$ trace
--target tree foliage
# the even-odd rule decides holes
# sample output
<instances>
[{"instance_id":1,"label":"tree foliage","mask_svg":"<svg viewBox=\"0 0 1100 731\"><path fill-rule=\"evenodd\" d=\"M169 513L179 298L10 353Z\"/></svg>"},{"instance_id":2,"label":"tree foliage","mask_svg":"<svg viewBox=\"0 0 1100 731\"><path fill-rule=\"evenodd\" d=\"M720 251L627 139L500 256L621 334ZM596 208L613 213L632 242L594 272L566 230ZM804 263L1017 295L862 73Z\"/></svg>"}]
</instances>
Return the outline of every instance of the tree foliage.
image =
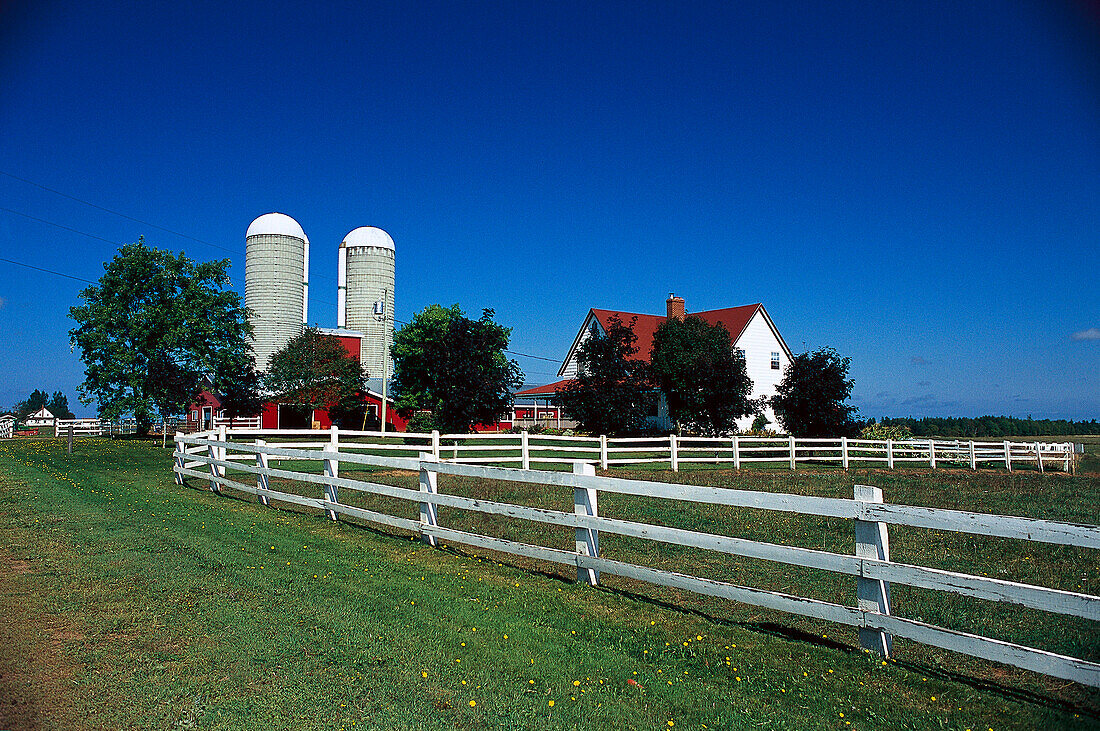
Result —
<instances>
[{"instance_id":1,"label":"tree foliage","mask_svg":"<svg viewBox=\"0 0 1100 731\"><path fill-rule=\"evenodd\" d=\"M854 382L848 377L850 358L841 356L832 348L826 347L815 351L797 355L788 367L770 402L777 418L787 433L794 436L815 437L852 436L860 425L855 420L857 409L845 403L849 399Z\"/></svg>"},{"instance_id":2,"label":"tree foliage","mask_svg":"<svg viewBox=\"0 0 1100 731\"><path fill-rule=\"evenodd\" d=\"M316 328L306 328L303 332L271 355L267 372L263 377L263 388L282 403L295 405L311 410L329 407L353 397L364 388L367 375L358 360L351 355L337 339L323 335Z\"/></svg>"},{"instance_id":3,"label":"tree foliage","mask_svg":"<svg viewBox=\"0 0 1100 731\"><path fill-rule=\"evenodd\" d=\"M13 406L13 414L18 422L23 422L30 415L38 411L48 403L49 395L44 391L38 389L34 389L25 400L19 402Z\"/></svg>"},{"instance_id":4,"label":"tree foliage","mask_svg":"<svg viewBox=\"0 0 1100 731\"><path fill-rule=\"evenodd\" d=\"M79 293L83 303L69 309L76 326L70 332L71 342L79 348L86 367L84 383L79 388L81 403L96 402L100 416L114 418L133 413L141 433L147 432L155 415L165 416L181 413L198 395L204 378L216 372L224 360L249 353L251 328L238 294L229 288L228 260L201 263L147 246L143 240L122 246L98 282Z\"/></svg>"},{"instance_id":5,"label":"tree foliage","mask_svg":"<svg viewBox=\"0 0 1100 731\"><path fill-rule=\"evenodd\" d=\"M603 434L611 436L636 434L646 430L647 418L653 410L655 395L647 377L645 362L634 358L638 351L636 344L637 338L632 329L636 318L627 325L613 315L604 334L594 325L578 349L578 372L575 379L558 391L558 400L565 414L577 421L580 429L591 434Z\"/></svg>"},{"instance_id":6,"label":"tree foliage","mask_svg":"<svg viewBox=\"0 0 1100 731\"><path fill-rule=\"evenodd\" d=\"M262 394L262 385L261 374L256 370L254 357L250 353L237 355L226 359L215 375L213 381L213 388L218 393L221 406L231 425L236 418L254 416L261 413L265 400Z\"/></svg>"},{"instance_id":7,"label":"tree foliage","mask_svg":"<svg viewBox=\"0 0 1100 731\"><path fill-rule=\"evenodd\" d=\"M908 428L915 437L999 437L1095 435L1100 433L1100 423L1096 419L1076 421L1061 419L1039 419L989 415L972 418L967 417L881 418L882 426Z\"/></svg>"},{"instance_id":8,"label":"tree foliage","mask_svg":"<svg viewBox=\"0 0 1100 731\"><path fill-rule=\"evenodd\" d=\"M759 410L761 404L750 398L752 383L747 374L744 358L735 354L728 330L721 324L712 325L699 318L690 316L683 319L667 318L655 332L650 362L652 377L665 396L671 418L691 432L716 435L732 432L736 427L736 420Z\"/></svg>"},{"instance_id":9,"label":"tree foliage","mask_svg":"<svg viewBox=\"0 0 1100 731\"><path fill-rule=\"evenodd\" d=\"M74 416L69 407L67 397L59 390L50 395L44 390L34 389L26 399L15 404L12 409L12 413L17 422L21 422L45 406L57 419L70 419Z\"/></svg>"},{"instance_id":10,"label":"tree foliage","mask_svg":"<svg viewBox=\"0 0 1100 731\"><path fill-rule=\"evenodd\" d=\"M468 431L474 424L494 422L512 406L514 390L524 382L519 364L505 356L511 330L495 322L493 309L486 309L478 320L468 319L457 304L449 308L431 305L415 315L412 320L395 333L392 349L396 406L404 414L424 410L431 411L435 425L442 431L456 433Z\"/></svg>"},{"instance_id":11,"label":"tree foliage","mask_svg":"<svg viewBox=\"0 0 1100 731\"><path fill-rule=\"evenodd\" d=\"M49 401L46 405L47 409L58 419L70 419L74 418L74 413L70 410L67 396L58 390L53 392Z\"/></svg>"}]
</instances>

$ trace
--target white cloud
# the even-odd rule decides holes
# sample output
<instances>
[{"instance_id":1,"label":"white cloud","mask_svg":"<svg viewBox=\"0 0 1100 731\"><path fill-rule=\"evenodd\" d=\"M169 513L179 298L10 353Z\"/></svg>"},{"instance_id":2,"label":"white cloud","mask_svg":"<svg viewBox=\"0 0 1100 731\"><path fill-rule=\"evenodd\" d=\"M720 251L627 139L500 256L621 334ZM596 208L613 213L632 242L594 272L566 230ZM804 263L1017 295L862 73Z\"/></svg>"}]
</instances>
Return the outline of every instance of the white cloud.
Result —
<instances>
[{"instance_id":1,"label":"white cloud","mask_svg":"<svg viewBox=\"0 0 1100 731\"><path fill-rule=\"evenodd\" d=\"M1072 333L1071 338L1076 341L1095 340L1100 340L1100 328L1093 327L1088 329Z\"/></svg>"}]
</instances>

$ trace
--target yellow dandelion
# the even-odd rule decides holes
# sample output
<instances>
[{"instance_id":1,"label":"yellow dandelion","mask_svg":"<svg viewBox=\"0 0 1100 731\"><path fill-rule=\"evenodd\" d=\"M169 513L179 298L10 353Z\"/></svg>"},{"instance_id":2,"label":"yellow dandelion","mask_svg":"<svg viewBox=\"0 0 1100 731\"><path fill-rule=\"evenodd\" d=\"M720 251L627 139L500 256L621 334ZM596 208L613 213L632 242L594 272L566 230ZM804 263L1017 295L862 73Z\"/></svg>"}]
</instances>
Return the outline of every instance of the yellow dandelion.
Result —
<instances>
[{"instance_id":1,"label":"yellow dandelion","mask_svg":"<svg viewBox=\"0 0 1100 731\"><path fill-rule=\"evenodd\" d=\"M474 700L470 700L469 703L470 707L475 707L476 705L476 701Z\"/></svg>"},{"instance_id":2,"label":"yellow dandelion","mask_svg":"<svg viewBox=\"0 0 1100 731\"><path fill-rule=\"evenodd\" d=\"M549 700L548 702L548 706L551 707L552 707L555 705L555 701L553 700Z\"/></svg>"}]
</instances>

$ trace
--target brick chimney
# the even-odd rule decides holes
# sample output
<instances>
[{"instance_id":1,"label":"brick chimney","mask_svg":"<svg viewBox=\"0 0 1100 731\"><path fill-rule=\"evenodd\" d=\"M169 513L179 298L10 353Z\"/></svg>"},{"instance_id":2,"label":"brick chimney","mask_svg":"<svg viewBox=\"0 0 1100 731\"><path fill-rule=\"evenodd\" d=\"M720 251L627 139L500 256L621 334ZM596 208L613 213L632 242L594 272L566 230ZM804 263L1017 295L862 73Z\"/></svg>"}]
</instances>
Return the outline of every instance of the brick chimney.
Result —
<instances>
[{"instance_id":1,"label":"brick chimney","mask_svg":"<svg viewBox=\"0 0 1100 731\"><path fill-rule=\"evenodd\" d=\"M666 301L667 317L671 319L683 320L685 316L685 302L684 298L675 296L675 293L670 293Z\"/></svg>"}]
</instances>

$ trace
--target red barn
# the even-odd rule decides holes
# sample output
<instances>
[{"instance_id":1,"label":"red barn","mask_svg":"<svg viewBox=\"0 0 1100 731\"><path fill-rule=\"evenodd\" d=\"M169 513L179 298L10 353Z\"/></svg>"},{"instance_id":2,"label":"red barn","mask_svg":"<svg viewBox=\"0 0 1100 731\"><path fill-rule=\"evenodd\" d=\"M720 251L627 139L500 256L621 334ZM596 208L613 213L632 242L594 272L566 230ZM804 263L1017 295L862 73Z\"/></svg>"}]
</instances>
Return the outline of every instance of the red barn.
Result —
<instances>
[{"instance_id":1,"label":"red barn","mask_svg":"<svg viewBox=\"0 0 1100 731\"><path fill-rule=\"evenodd\" d=\"M306 429L313 428L328 429L332 423L327 409L314 409L308 413L296 405L273 401L265 403L261 414L249 417L239 417L233 420L232 426L247 428L280 429ZM189 430L207 430L221 425L230 426L230 420L225 416L219 398L208 390L204 390L197 402L188 408L187 421ZM354 331L343 329L318 328L322 335L333 338L339 342L351 357L358 361L360 357L360 342L363 335ZM369 421L379 421L382 402L381 379L370 379L364 397ZM406 420L400 417L393 408L393 400L387 397L387 430L402 431L406 430Z\"/></svg>"}]
</instances>

